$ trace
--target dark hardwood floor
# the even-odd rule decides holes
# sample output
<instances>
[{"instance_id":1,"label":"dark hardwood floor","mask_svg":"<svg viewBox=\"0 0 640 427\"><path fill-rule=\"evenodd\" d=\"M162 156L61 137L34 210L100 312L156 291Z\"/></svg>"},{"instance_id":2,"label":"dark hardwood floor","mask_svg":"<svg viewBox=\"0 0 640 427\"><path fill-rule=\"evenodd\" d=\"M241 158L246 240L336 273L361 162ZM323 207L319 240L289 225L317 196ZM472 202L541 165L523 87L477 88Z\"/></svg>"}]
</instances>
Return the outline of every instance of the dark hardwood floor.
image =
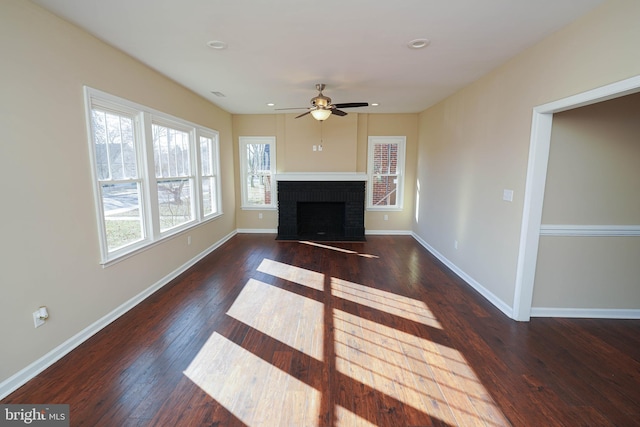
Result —
<instances>
[{"instance_id":1,"label":"dark hardwood floor","mask_svg":"<svg viewBox=\"0 0 640 427\"><path fill-rule=\"evenodd\" d=\"M453 274L409 236L369 236L367 242L318 244L274 241L274 235L237 235L209 256L2 401L6 403L70 403L71 426L449 426L457 425L516 426L640 426L640 321L572 319L533 319L528 324L511 321Z\"/></svg>"}]
</instances>

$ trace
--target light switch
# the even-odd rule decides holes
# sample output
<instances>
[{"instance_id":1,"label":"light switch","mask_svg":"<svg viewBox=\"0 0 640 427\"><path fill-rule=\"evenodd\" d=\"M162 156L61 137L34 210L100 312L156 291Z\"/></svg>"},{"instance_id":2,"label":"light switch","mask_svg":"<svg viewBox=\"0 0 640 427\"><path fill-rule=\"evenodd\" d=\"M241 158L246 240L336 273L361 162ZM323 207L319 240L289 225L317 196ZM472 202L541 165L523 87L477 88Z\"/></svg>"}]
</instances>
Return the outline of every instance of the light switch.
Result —
<instances>
[{"instance_id":1,"label":"light switch","mask_svg":"<svg viewBox=\"0 0 640 427\"><path fill-rule=\"evenodd\" d=\"M503 191L503 200L506 201L512 202L513 200L513 194L514 194L513 190L505 189Z\"/></svg>"},{"instance_id":2,"label":"light switch","mask_svg":"<svg viewBox=\"0 0 640 427\"><path fill-rule=\"evenodd\" d=\"M317 152L317 146L315 145L312 146L313 148L314 153L316 150Z\"/></svg>"}]
</instances>

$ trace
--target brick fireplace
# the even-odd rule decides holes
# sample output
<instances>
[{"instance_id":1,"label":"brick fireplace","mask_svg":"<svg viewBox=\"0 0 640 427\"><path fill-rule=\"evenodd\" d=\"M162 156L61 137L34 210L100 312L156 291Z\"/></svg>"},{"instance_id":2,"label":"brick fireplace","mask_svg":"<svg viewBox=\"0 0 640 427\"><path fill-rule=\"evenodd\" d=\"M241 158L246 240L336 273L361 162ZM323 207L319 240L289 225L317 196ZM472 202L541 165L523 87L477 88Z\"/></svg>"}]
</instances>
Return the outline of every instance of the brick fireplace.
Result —
<instances>
[{"instance_id":1,"label":"brick fireplace","mask_svg":"<svg viewBox=\"0 0 640 427\"><path fill-rule=\"evenodd\" d=\"M365 179L359 174L336 174L331 176L322 174L292 174L278 177L278 240L365 241L364 221L365 199Z\"/></svg>"}]
</instances>

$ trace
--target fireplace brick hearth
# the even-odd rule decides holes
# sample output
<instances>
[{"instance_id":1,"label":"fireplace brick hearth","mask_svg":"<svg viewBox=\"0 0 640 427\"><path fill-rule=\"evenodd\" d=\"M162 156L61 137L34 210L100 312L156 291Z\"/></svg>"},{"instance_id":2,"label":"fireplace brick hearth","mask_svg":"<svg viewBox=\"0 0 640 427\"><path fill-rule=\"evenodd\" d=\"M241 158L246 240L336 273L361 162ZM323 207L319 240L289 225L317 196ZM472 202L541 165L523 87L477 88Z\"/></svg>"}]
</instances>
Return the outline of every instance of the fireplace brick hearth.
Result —
<instances>
[{"instance_id":1,"label":"fireplace brick hearth","mask_svg":"<svg viewBox=\"0 0 640 427\"><path fill-rule=\"evenodd\" d=\"M306 240L365 241L364 221L365 199L365 181L278 181L278 240Z\"/></svg>"}]
</instances>

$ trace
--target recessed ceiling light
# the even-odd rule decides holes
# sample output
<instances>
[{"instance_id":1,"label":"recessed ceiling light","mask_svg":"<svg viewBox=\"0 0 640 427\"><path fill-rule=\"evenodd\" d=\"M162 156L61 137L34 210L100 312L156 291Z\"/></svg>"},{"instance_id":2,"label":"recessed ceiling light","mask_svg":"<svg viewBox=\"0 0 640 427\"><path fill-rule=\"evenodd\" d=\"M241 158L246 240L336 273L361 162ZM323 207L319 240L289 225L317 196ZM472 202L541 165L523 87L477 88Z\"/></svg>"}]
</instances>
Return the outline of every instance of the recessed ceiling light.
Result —
<instances>
[{"instance_id":1,"label":"recessed ceiling light","mask_svg":"<svg viewBox=\"0 0 640 427\"><path fill-rule=\"evenodd\" d=\"M379 106L379 103L371 103L371 106L375 106L373 107Z\"/></svg>"},{"instance_id":2,"label":"recessed ceiling light","mask_svg":"<svg viewBox=\"0 0 640 427\"><path fill-rule=\"evenodd\" d=\"M227 44L225 42L217 40L211 40L206 43L210 48L220 50L227 48Z\"/></svg>"},{"instance_id":3,"label":"recessed ceiling light","mask_svg":"<svg viewBox=\"0 0 640 427\"><path fill-rule=\"evenodd\" d=\"M275 106L275 103L270 103L272 102L268 103L267 102L267 106L271 107Z\"/></svg>"},{"instance_id":4,"label":"recessed ceiling light","mask_svg":"<svg viewBox=\"0 0 640 427\"><path fill-rule=\"evenodd\" d=\"M420 49L426 47L430 44L430 40L423 38L418 38L420 39L415 39L408 42L407 46L412 49Z\"/></svg>"}]
</instances>

